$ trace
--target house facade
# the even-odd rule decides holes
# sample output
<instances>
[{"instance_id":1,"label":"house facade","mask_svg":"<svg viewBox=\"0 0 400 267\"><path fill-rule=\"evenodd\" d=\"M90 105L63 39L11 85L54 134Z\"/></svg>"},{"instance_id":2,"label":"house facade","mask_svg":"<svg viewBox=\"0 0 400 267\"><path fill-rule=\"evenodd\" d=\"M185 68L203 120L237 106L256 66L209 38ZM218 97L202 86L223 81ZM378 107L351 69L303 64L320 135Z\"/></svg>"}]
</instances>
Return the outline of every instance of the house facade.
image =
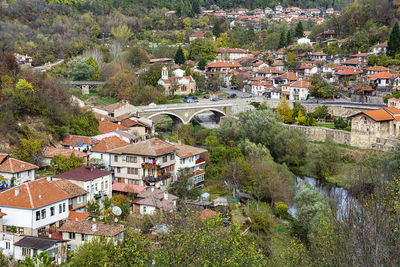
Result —
<instances>
[{"instance_id":1,"label":"house facade","mask_svg":"<svg viewBox=\"0 0 400 267\"><path fill-rule=\"evenodd\" d=\"M162 74L161 78L158 82L159 85L163 86L165 91L165 95L186 95L191 93L195 93L196 89L196 83L194 79L190 76L181 76L169 77L168 70L165 66L162 69Z\"/></svg>"},{"instance_id":2,"label":"house facade","mask_svg":"<svg viewBox=\"0 0 400 267\"><path fill-rule=\"evenodd\" d=\"M111 170L111 155L106 151L116 148L122 147L131 144L129 143L124 141L118 137L116 136L110 136L112 137L108 137L101 139L92 149L91 147L89 159L93 161L95 161L101 164L104 164L104 166L107 170Z\"/></svg>"},{"instance_id":3,"label":"house facade","mask_svg":"<svg viewBox=\"0 0 400 267\"><path fill-rule=\"evenodd\" d=\"M33 164L18 160L9 156L8 154L0 154L0 176L6 179L0 182L0 187L4 188L8 188L12 185L19 185L25 182L35 180L35 171L39 167Z\"/></svg>"},{"instance_id":4,"label":"house facade","mask_svg":"<svg viewBox=\"0 0 400 267\"><path fill-rule=\"evenodd\" d=\"M153 185L158 187L162 186L166 186L174 180L176 158L176 149L173 145L161 140L157 138L153 138L145 141L114 149L108 151L111 155L111 165L114 172L115 180L118 182L140 185Z\"/></svg>"}]
</instances>

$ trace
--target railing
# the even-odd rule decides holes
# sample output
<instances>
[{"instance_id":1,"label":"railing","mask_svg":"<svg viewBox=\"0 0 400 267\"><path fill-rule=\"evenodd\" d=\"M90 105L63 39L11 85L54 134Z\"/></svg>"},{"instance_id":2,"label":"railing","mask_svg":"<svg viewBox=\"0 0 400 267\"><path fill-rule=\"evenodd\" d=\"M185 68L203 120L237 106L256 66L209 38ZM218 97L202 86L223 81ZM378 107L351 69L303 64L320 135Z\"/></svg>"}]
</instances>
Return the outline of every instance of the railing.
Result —
<instances>
[{"instance_id":1,"label":"railing","mask_svg":"<svg viewBox=\"0 0 400 267\"><path fill-rule=\"evenodd\" d=\"M162 180L167 179L171 177L171 174L169 173L165 173L167 174L164 174L160 176L150 176L152 175L143 176L143 180L146 182L157 182Z\"/></svg>"},{"instance_id":2,"label":"railing","mask_svg":"<svg viewBox=\"0 0 400 267\"><path fill-rule=\"evenodd\" d=\"M196 160L195 164L200 164L205 162L205 159L201 158L197 160Z\"/></svg>"},{"instance_id":3,"label":"railing","mask_svg":"<svg viewBox=\"0 0 400 267\"><path fill-rule=\"evenodd\" d=\"M157 163L152 163L144 162L146 163L142 163L142 168L145 169L156 169L160 167L160 165L157 161Z\"/></svg>"}]
</instances>

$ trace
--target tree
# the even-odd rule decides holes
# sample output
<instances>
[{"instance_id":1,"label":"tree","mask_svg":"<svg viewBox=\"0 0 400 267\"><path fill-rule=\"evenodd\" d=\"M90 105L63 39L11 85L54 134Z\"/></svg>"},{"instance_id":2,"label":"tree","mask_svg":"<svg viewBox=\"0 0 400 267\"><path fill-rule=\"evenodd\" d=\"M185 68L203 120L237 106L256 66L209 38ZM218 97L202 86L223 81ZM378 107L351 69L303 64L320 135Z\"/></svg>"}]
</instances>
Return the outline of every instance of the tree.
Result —
<instances>
[{"instance_id":1,"label":"tree","mask_svg":"<svg viewBox=\"0 0 400 267\"><path fill-rule=\"evenodd\" d=\"M99 122L91 111L87 111L85 112L81 112L74 117L71 123L71 127L73 128L73 133L77 135L90 136L94 136L98 134L99 134L98 128Z\"/></svg>"},{"instance_id":2,"label":"tree","mask_svg":"<svg viewBox=\"0 0 400 267\"><path fill-rule=\"evenodd\" d=\"M279 43L277 49L283 48L286 47L287 43L286 44L286 39L287 41L285 31L282 31L280 36Z\"/></svg>"},{"instance_id":3,"label":"tree","mask_svg":"<svg viewBox=\"0 0 400 267\"><path fill-rule=\"evenodd\" d=\"M192 173L192 172L189 167L184 169L178 170L178 176L177 181L170 185L169 190L171 193L177 196L181 199L186 199L188 198L190 194L189 189L189 179Z\"/></svg>"},{"instance_id":4,"label":"tree","mask_svg":"<svg viewBox=\"0 0 400 267\"><path fill-rule=\"evenodd\" d=\"M198 0L194 0L192 3L192 10L191 10L194 15L200 14L201 10L200 9L200 5Z\"/></svg>"},{"instance_id":5,"label":"tree","mask_svg":"<svg viewBox=\"0 0 400 267\"><path fill-rule=\"evenodd\" d=\"M185 60L184 54L182 49L180 45L177 51L174 59L176 64L180 65L184 64Z\"/></svg>"},{"instance_id":6,"label":"tree","mask_svg":"<svg viewBox=\"0 0 400 267\"><path fill-rule=\"evenodd\" d=\"M288 30L287 33L286 40L286 44L289 45L293 42L293 39L291 30Z\"/></svg>"},{"instance_id":7,"label":"tree","mask_svg":"<svg viewBox=\"0 0 400 267\"><path fill-rule=\"evenodd\" d=\"M37 164L41 161L42 151L44 147L44 143L42 139L38 138L34 138L33 136L29 136L29 137L21 139L20 142L20 148L16 149L14 153L15 157L23 161L31 162L32 163Z\"/></svg>"},{"instance_id":8,"label":"tree","mask_svg":"<svg viewBox=\"0 0 400 267\"><path fill-rule=\"evenodd\" d=\"M95 74L95 70L93 66L89 65L84 59L75 59L68 63L68 70L67 74L68 78L74 81L91 81Z\"/></svg>"},{"instance_id":9,"label":"tree","mask_svg":"<svg viewBox=\"0 0 400 267\"><path fill-rule=\"evenodd\" d=\"M15 86L15 90L10 90L12 91L5 90L4 93L10 96L15 106L14 114L17 116L26 114L30 114L34 115L40 112L41 104L36 102L38 101L37 90L33 86L33 85L24 79L19 79Z\"/></svg>"},{"instance_id":10,"label":"tree","mask_svg":"<svg viewBox=\"0 0 400 267\"><path fill-rule=\"evenodd\" d=\"M313 115L316 119L326 119L326 117L327 117L329 113L328 112L328 107L325 105L320 106L322 105L316 107L314 112Z\"/></svg>"},{"instance_id":11,"label":"tree","mask_svg":"<svg viewBox=\"0 0 400 267\"><path fill-rule=\"evenodd\" d=\"M282 99L279 103L276 109L278 116L279 120L285 123L291 123L293 119L292 114L293 116L293 112L288 101L286 99Z\"/></svg>"},{"instance_id":12,"label":"tree","mask_svg":"<svg viewBox=\"0 0 400 267\"><path fill-rule=\"evenodd\" d=\"M115 39L123 46L125 46L128 39L131 37L132 33L130 28L125 24L121 24L116 27L112 27L111 32Z\"/></svg>"},{"instance_id":13,"label":"tree","mask_svg":"<svg viewBox=\"0 0 400 267\"><path fill-rule=\"evenodd\" d=\"M344 128L348 127L348 123L341 117L336 117L338 118L334 118L334 125L335 129L346 129Z\"/></svg>"},{"instance_id":14,"label":"tree","mask_svg":"<svg viewBox=\"0 0 400 267\"><path fill-rule=\"evenodd\" d=\"M229 40L228 33L221 33L219 37L218 37L216 41L217 41L218 48L219 47L226 47L228 46Z\"/></svg>"},{"instance_id":15,"label":"tree","mask_svg":"<svg viewBox=\"0 0 400 267\"><path fill-rule=\"evenodd\" d=\"M196 60L196 59L203 58L207 60L208 61L213 61L218 51L217 47L215 43L212 39L204 38L197 38L190 44L189 49L189 58Z\"/></svg>"},{"instance_id":16,"label":"tree","mask_svg":"<svg viewBox=\"0 0 400 267\"><path fill-rule=\"evenodd\" d=\"M107 256L109 252L114 250L114 247L111 241L108 241L101 238L95 237L88 241L84 242L77 250L74 254L71 260L71 266L82 266L103 267L104 263L107 259Z\"/></svg>"},{"instance_id":17,"label":"tree","mask_svg":"<svg viewBox=\"0 0 400 267\"><path fill-rule=\"evenodd\" d=\"M212 32L214 36L215 35L217 37L219 37L222 32L221 26L221 22L219 21L217 21L214 25Z\"/></svg>"},{"instance_id":18,"label":"tree","mask_svg":"<svg viewBox=\"0 0 400 267\"><path fill-rule=\"evenodd\" d=\"M91 56L86 60L86 64L88 64L88 65L93 67L94 71L94 73L91 79L91 80L95 81L98 81L99 79L100 74L99 73L99 66L95 59Z\"/></svg>"},{"instance_id":19,"label":"tree","mask_svg":"<svg viewBox=\"0 0 400 267\"><path fill-rule=\"evenodd\" d=\"M388 42L387 53L390 57L394 57L396 54L400 52L400 29L398 23L399 22L396 22L392 29Z\"/></svg>"},{"instance_id":20,"label":"tree","mask_svg":"<svg viewBox=\"0 0 400 267\"><path fill-rule=\"evenodd\" d=\"M299 123L300 125L304 125L304 123L306 119L306 117L302 111L300 110L298 113L297 118L296 116L295 121Z\"/></svg>"},{"instance_id":21,"label":"tree","mask_svg":"<svg viewBox=\"0 0 400 267\"><path fill-rule=\"evenodd\" d=\"M296 26L295 31L295 37L298 38L302 38L304 35L304 29L301 21L299 21Z\"/></svg>"},{"instance_id":22,"label":"tree","mask_svg":"<svg viewBox=\"0 0 400 267\"><path fill-rule=\"evenodd\" d=\"M50 163L51 171L52 169L54 174L58 174L74 169L78 168L84 165L84 159L82 158L76 157L74 153L71 153L69 157L66 157L62 155L58 155L54 156Z\"/></svg>"},{"instance_id":23,"label":"tree","mask_svg":"<svg viewBox=\"0 0 400 267\"><path fill-rule=\"evenodd\" d=\"M204 58L202 56L199 60L198 64L198 68L201 70L205 70L205 68L207 64L208 61Z\"/></svg>"},{"instance_id":24,"label":"tree","mask_svg":"<svg viewBox=\"0 0 400 267\"><path fill-rule=\"evenodd\" d=\"M149 62L150 58L147 52L143 49L137 46L133 46L129 48L127 52L127 59L126 57L127 62L138 68L145 64L146 64Z\"/></svg>"},{"instance_id":25,"label":"tree","mask_svg":"<svg viewBox=\"0 0 400 267\"><path fill-rule=\"evenodd\" d=\"M311 82L310 95L311 95L317 98L329 98L333 96L336 92L336 89L334 88L322 78L322 76L318 74L315 74L311 77L310 82Z\"/></svg>"}]
</instances>

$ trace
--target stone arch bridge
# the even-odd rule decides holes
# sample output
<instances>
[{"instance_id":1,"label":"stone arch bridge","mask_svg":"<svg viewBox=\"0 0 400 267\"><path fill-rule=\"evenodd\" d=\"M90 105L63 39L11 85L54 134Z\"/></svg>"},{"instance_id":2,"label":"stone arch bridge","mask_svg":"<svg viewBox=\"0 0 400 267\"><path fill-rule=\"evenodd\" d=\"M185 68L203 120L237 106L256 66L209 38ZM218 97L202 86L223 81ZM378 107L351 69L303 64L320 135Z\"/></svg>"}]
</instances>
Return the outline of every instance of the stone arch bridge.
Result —
<instances>
[{"instance_id":1,"label":"stone arch bridge","mask_svg":"<svg viewBox=\"0 0 400 267\"><path fill-rule=\"evenodd\" d=\"M176 104L157 105L139 106L140 110L138 115L151 119L159 115L165 115L169 116L172 120L174 125L181 123L186 124L190 123L194 117L204 112L212 112L216 117L218 122L221 117L226 116L232 116L236 114L235 109L233 104L226 101L220 102L212 102L208 103L202 102L198 103Z\"/></svg>"}]
</instances>

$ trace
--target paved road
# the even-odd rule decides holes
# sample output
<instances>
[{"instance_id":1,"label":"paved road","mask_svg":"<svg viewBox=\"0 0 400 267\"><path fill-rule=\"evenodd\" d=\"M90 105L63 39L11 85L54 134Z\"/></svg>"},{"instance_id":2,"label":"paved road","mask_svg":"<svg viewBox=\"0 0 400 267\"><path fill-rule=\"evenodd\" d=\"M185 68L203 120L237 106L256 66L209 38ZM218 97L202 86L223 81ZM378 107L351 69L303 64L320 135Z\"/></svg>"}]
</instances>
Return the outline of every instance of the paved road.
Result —
<instances>
[{"instance_id":1,"label":"paved road","mask_svg":"<svg viewBox=\"0 0 400 267\"><path fill-rule=\"evenodd\" d=\"M238 97L247 97L251 96L251 94L237 90L230 89L228 88L220 87L220 90L226 92L230 94L234 94L233 93L237 94Z\"/></svg>"}]
</instances>

